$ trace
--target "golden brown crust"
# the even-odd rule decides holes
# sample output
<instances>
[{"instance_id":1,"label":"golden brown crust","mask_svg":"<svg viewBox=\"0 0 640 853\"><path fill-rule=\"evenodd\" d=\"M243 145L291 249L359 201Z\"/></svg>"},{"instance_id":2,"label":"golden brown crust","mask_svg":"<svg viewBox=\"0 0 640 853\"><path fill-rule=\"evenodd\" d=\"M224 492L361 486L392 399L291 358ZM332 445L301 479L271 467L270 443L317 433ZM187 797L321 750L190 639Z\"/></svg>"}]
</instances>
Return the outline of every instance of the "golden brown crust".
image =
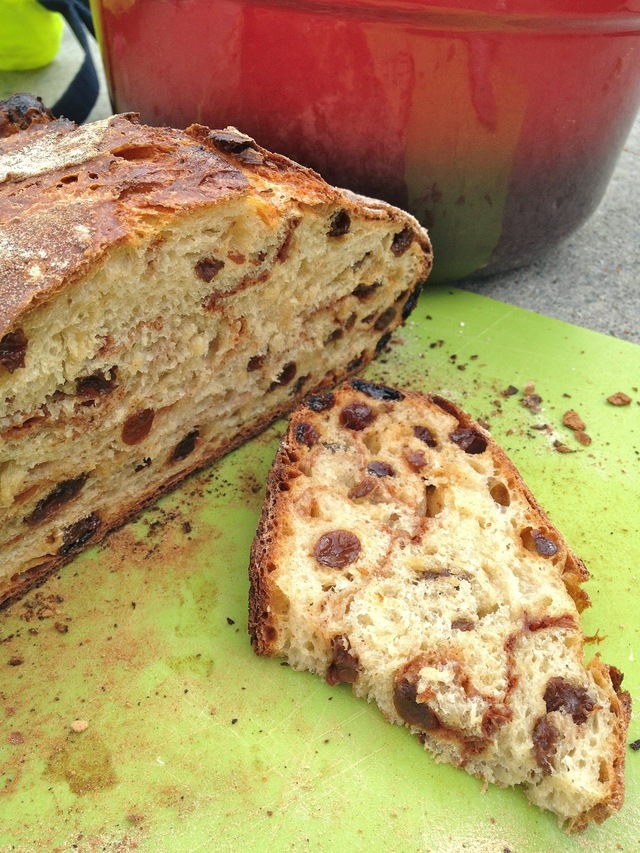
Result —
<instances>
[{"instance_id":1,"label":"golden brown crust","mask_svg":"<svg viewBox=\"0 0 640 853\"><path fill-rule=\"evenodd\" d=\"M181 211L192 211L194 207L258 191L273 192L272 183L309 205L351 198L362 208L357 196L343 195L329 186L313 171L258 146L255 141L233 129L217 131L195 124L183 131L140 125L135 114L125 114L79 127L64 119L34 124L3 141L0 154L0 337L17 324L18 319L45 299L89 273L114 246L157 229ZM372 218L400 213L382 202L369 202L368 211ZM427 247L426 235L415 236Z\"/></svg>"},{"instance_id":2,"label":"golden brown crust","mask_svg":"<svg viewBox=\"0 0 640 853\"><path fill-rule=\"evenodd\" d=\"M32 95L28 93L17 93L6 100L0 103L0 138L5 138L18 133L33 124L45 124L55 119L54 115L44 104L41 98Z\"/></svg>"}]
</instances>

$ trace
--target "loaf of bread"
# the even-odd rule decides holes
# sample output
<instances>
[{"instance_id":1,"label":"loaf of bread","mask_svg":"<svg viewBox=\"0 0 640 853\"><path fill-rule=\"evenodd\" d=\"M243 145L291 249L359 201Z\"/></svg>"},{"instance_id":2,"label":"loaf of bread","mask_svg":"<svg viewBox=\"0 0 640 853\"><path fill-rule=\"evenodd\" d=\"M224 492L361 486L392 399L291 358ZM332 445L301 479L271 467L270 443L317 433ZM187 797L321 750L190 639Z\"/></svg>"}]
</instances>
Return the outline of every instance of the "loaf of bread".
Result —
<instances>
[{"instance_id":1,"label":"loaf of bread","mask_svg":"<svg viewBox=\"0 0 640 853\"><path fill-rule=\"evenodd\" d=\"M195 125L184 131L141 126L134 115L123 115L79 127L65 120L55 120L33 100L17 98L0 107L0 259L0 602L16 596L186 476L257 433L313 389L330 386L367 364L411 310L432 263L428 237L413 218L392 207L330 187L313 172L264 149L233 128L218 131Z\"/></svg>"},{"instance_id":2,"label":"loaf of bread","mask_svg":"<svg viewBox=\"0 0 640 853\"><path fill-rule=\"evenodd\" d=\"M522 785L532 803L555 813L568 831L579 831L617 811L623 802L625 737L630 713L630 696L620 688L621 673L595 657L585 666L579 614L589 601L581 586L588 573L543 511L506 455L483 428L448 400L353 379L334 392L312 395L294 413L269 476L265 505L252 548L249 629L257 654L286 657L292 667L316 672L333 685L346 681L357 695L376 702L388 721L408 726L438 761L446 761L499 786Z\"/></svg>"}]
</instances>

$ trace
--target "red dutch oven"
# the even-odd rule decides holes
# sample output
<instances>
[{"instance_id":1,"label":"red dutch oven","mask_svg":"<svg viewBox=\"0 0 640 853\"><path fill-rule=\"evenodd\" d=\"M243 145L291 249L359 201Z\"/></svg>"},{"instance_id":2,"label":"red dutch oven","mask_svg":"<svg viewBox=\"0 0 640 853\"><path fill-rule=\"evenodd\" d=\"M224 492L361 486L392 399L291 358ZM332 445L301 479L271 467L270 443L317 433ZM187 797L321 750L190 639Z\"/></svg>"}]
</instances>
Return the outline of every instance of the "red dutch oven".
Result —
<instances>
[{"instance_id":1,"label":"red dutch oven","mask_svg":"<svg viewBox=\"0 0 640 853\"><path fill-rule=\"evenodd\" d=\"M139 112L143 122L184 127L196 121L214 127L234 125L264 145L316 169L332 183L387 200L410 211L429 228L435 251L434 280L452 280L501 271L525 264L570 234L594 211L602 196L640 104L640 0L342 0L91 0L114 110Z\"/></svg>"}]
</instances>

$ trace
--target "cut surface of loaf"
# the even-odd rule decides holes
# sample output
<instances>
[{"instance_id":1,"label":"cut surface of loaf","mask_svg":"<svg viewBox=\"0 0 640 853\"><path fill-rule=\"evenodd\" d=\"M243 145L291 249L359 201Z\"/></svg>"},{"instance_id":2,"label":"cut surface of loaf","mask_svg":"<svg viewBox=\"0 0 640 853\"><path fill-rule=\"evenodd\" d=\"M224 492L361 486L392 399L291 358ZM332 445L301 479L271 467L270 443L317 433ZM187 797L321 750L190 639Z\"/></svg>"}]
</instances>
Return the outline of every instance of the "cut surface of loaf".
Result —
<instances>
[{"instance_id":1,"label":"cut surface of loaf","mask_svg":"<svg viewBox=\"0 0 640 853\"><path fill-rule=\"evenodd\" d=\"M251 553L249 630L257 654L285 657L294 668L314 671L332 684L348 682L356 695L377 703L388 721L409 726L434 756L500 786L522 785L532 803L555 813L569 831L578 831L617 812L623 802L625 737L630 713L630 696L620 689L621 673L594 657L586 666L579 612L590 603L580 584L589 576L493 438L461 409L443 398L355 380L332 392L311 396L294 412L269 476L265 504Z\"/></svg>"},{"instance_id":2,"label":"cut surface of loaf","mask_svg":"<svg viewBox=\"0 0 640 853\"><path fill-rule=\"evenodd\" d=\"M266 150L233 128L218 131L195 125L183 131L140 125L134 115L123 115L78 127L65 120L53 120L33 103L23 110L19 103L0 111L5 124L0 154L0 602L16 596L186 476L260 431L313 389L331 385L368 363L412 309L432 263L427 233L408 215L387 205L330 187L315 173Z\"/></svg>"}]
</instances>

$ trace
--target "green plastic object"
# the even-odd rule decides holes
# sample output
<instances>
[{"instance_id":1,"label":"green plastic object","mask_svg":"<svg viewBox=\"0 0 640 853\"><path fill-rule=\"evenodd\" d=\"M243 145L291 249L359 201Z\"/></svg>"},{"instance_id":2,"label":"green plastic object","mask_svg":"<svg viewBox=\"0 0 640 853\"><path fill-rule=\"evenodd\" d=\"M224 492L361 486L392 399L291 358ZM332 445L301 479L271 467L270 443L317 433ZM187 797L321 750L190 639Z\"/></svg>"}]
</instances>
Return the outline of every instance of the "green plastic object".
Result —
<instances>
[{"instance_id":1,"label":"green plastic object","mask_svg":"<svg viewBox=\"0 0 640 853\"><path fill-rule=\"evenodd\" d=\"M35 0L0 0L0 71L30 70L48 65L55 57L59 49L62 37L64 22L60 13L48 11Z\"/></svg>"},{"instance_id":2,"label":"green plastic object","mask_svg":"<svg viewBox=\"0 0 640 853\"><path fill-rule=\"evenodd\" d=\"M247 634L247 561L263 498L265 479L285 423L280 422L182 486L0 614L0 851L36 853L43 851L135 851L139 853L279 853L283 851L426 853L636 853L640 848L640 752L627 748L626 799L622 812L578 837L565 836L553 816L530 806L521 790L488 789L461 770L435 762L408 730L385 722L376 707L354 697L348 685L329 686L320 678L254 655ZM593 604L583 615L584 633L602 640L586 648L625 673L624 685L640 704L640 621L637 616L640 557L640 347L458 290L428 286L407 324L365 374L369 379L437 392L450 398L489 425L556 524L592 572L586 587ZM569 408L580 414L592 444L584 446L561 421ZM632 397L629 405L615 406L606 399L620 390ZM630 743L640 739L637 710L629 734ZM539 406L522 404L534 393L543 398Z\"/></svg>"}]
</instances>

